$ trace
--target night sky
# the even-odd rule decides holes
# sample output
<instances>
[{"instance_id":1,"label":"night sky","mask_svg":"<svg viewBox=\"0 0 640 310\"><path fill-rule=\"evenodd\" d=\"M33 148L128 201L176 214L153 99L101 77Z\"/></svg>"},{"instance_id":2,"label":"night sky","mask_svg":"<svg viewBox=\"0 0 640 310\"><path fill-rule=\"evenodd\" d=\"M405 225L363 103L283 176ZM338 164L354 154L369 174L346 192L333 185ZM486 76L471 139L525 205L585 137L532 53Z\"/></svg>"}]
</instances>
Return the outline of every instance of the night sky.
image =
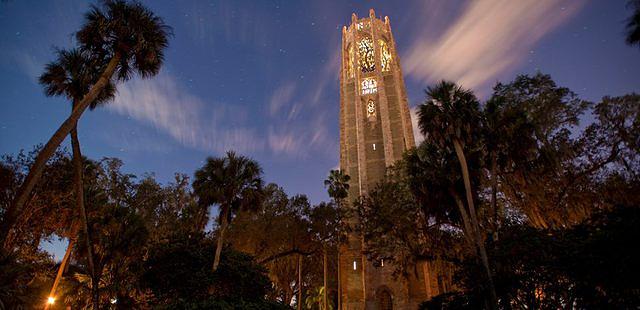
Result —
<instances>
[{"instance_id":1,"label":"night sky","mask_svg":"<svg viewBox=\"0 0 640 310\"><path fill-rule=\"evenodd\" d=\"M171 181L175 172L193 174L207 156L218 156L231 149L258 160L263 167L266 181L279 183L289 194L304 193L315 203L328 199L322 183L329 170L338 167L338 119L339 105L338 82L341 28L350 22L352 13L367 17L369 8L374 8L380 17L389 16L405 77L411 107L423 101L423 88L441 79L450 79L475 90L479 97L486 98L497 81L510 82L516 74L541 72L550 74L560 85L568 87L585 99L595 101L606 95L619 95L640 90L640 49L624 45L624 23L630 13L624 0L590 1L570 0L394 1L172 1L142 1L173 28L174 36L166 53L166 62L159 75L148 80L133 80L119 85L117 99L104 108L85 113L80 122L79 135L84 154L90 158L117 157L123 160L125 171L139 175L152 172L161 183ZM46 141L70 112L70 103L63 98L47 98L37 80L46 63L53 60L55 49L74 47L73 33L78 30L91 1L37 1L7 0L0 4L0 154L15 153Z\"/></svg>"}]
</instances>

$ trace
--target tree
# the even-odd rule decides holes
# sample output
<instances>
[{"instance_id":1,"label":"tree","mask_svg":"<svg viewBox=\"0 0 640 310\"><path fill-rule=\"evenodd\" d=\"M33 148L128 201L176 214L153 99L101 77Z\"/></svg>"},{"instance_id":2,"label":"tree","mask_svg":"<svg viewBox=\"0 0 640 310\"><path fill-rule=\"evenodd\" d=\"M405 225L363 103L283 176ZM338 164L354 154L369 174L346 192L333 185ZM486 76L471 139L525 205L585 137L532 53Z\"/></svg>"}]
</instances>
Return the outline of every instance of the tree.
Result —
<instances>
[{"instance_id":1,"label":"tree","mask_svg":"<svg viewBox=\"0 0 640 310\"><path fill-rule=\"evenodd\" d=\"M464 148L477 142L479 122L479 103L472 91L466 90L452 82L443 81L435 86L427 88L427 100L420 107L418 112L420 130L426 137L443 148L452 143L459 162L462 174L466 195L467 209L459 208L464 221L470 222L465 232L471 235L476 243L481 261L486 270L487 281L489 289L489 301L494 310L496 306L496 295L483 237L481 234L480 227L474 202L474 195L470 180L469 170Z\"/></svg>"},{"instance_id":2,"label":"tree","mask_svg":"<svg viewBox=\"0 0 640 310\"><path fill-rule=\"evenodd\" d=\"M519 75L510 83L498 83L494 88L494 92L485 109L485 115L490 115L492 104L499 103L505 112L514 111L499 117L510 124L503 134L507 138L511 138L511 130L516 130L514 138L496 150L503 153L503 160L499 161L497 173L501 181L500 191L506 204L526 215L528 221L534 226L544 228L561 226L579 222L588 216L590 206L578 195L570 197L565 194L575 193L566 188L572 182L573 174L579 169L576 165L587 150L583 148L579 139L574 138L573 132L577 132L581 114L589 107L589 103L582 100L568 88L557 85L550 76L539 73L533 76ZM494 138L484 136L483 140L488 141ZM512 112L514 117L508 117Z\"/></svg>"},{"instance_id":3,"label":"tree","mask_svg":"<svg viewBox=\"0 0 640 310\"><path fill-rule=\"evenodd\" d=\"M640 0L628 0L628 6L632 8L633 12L627 21L626 29L627 31L627 35L626 40L627 44L632 45L636 45L640 46Z\"/></svg>"},{"instance_id":4,"label":"tree","mask_svg":"<svg viewBox=\"0 0 640 310\"><path fill-rule=\"evenodd\" d=\"M327 190L330 197L339 205L343 202L344 199L348 197L350 176L346 174L341 170L331 170L328 178L324 181L324 185Z\"/></svg>"},{"instance_id":5,"label":"tree","mask_svg":"<svg viewBox=\"0 0 640 310\"><path fill-rule=\"evenodd\" d=\"M237 155L233 151L226 152L226 157L216 158L208 157L204 166L195 172L195 178L193 184L194 193L198 198L198 203L204 210L216 204L219 208L218 223L218 238L212 270L217 270L220 260L220 255L224 242L224 237L229 224L237 212L244 210L255 209L259 207L263 197L263 191L262 170L258 163L246 157Z\"/></svg>"},{"instance_id":6,"label":"tree","mask_svg":"<svg viewBox=\"0 0 640 310\"><path fill-rule=\"evenodd\" d=\"M306 196L300 195L288 196L282 188L275 184L271 183L264 186L264 198L259 208L251 212L239 212L229 226L228 235L229 242L234 249L251 254L261 264L269 269L269 276L274 286L268 297L272 300L280 300L287 304L291 304L296 293L301 293L304 289L316 284L321 277L321 266L318 258L321 247L317 239L312 236L310 219L306 215L306 211L310 208L310 204ZM303 268L297 269L298 257L304 257L306 262ZM298 281L298 277L302 277L304 281Z\"/></svg>"},{"instance_id":7,"label":"tree","mask_svg":"<svg viewBox=\"0 0 640 310\"><path fill-rule=\"evenodd\" d=\"M72 101L72 109L75 108L99 77L100 73L100 66L85 53L77 49L58 51L58 59L46 66L45 71L40 77L40 82L45 88L46 96L58 96L63 95ZM71 141L73 153L75 194L76 206L80 223L85 235L90 235L84 202L83 177L83 161L77 131L77 121L71 131ZM92 110L114 98L115 91L115 85L109 81L90 105L88 106ZM87 249L87 258L93 281L96 279L93 258L93 250L90 244L86 244ZM51 291L52 297L56 290L57 278ZM60 267L61 270L65 268L66 259ZM69 242L68 248L73 247L73 242ZM90 237L84 239L89 242ZM97 290L97 285L92 286ZM76 235L70 238L76 239ZM98 306L96 301L94 307Z\"/></svg>"},{"instance_id":8,"label":"tree","mask_svg":"<svg viewBox=\"0 0 640 310\"><path fill-rule=\"evenodd\" d=\"M328 280L328 250L337 251L337 247L341 238L340 233L342 232L338 228L340 225L340 219L337 206L333 204L321 203L320 204L309 209L305 212L311 223L311 232L315 238L321 244L323 257L323 297L322 299L323 309L327 309L331 308L328 302L327 296L329 287ZM346 187L348 189L348 183Z\"/></svg>"},{"instance_id":9,"label":"tree","mask_svg":"<svg viewBox=\"0 0 640 310\"><path fill-rule=\"evenodd\" d=\"M14 219L14 228L6 237L6 242L12 249L6 253L16 252L20 254L35 253L42 239L50 237L55 234L59 236L68 236L71 225L71 219L75 218L74 214L73 183L73 167L69 154L63 150L58 150L47 163L43 174L48 182L40 182L34 190L34 195L29 204L29 208ZM36 147L32 152L26 153L22 151L15 156L7 155L2 156L0 163L2 202L0 206L2 213L1 222L7 221L6 212L19 187L33 162L38 151Z\"/></svg>"},{"instance_id":10,"label":"tree","mask_svg":"<svg viewBox=\"0 0 640 310\"><path fill-rule=\"evenodd\" d=\"M48 163L43 173L48 182L40 182L34 190L35 196L30 202L28 212L23 212L16 220L15 228L7 238L8 243L12 244L12 251L6 251L0 247L0 305L22 306L30 308L41 306L40 302L47 296L43 293L48 291L52 284L47 279L50 270L56 267L48 254L40 249L41 241L56 236L66 236L70 234L71 219L75 213L73 209L72 163L67 152L57 151ZM2 156L0 160L0 221L4 220L3 216L6 209L11 202L33 159L37 149L28 153L21 152L14 156L8 155Z\"/></svg>"},{"instance_id":11,"label":"tree","mask_svg":"<svg viewBox=\"0 0 640 310\"><path fill-rule=\"evenodd\" d=\"M350 177L341 170L331 170L328 178L324 181L324 185L327 190L330 197L331 197L338 207L342 206L344 199L348 197ZM327 252L326 247L323 250L324 260L323 258L324 274L324 287L323 306L327 308L327 281L326 276ZM338 219L339 215L336 213L334 218ZM338 220L335 227L340 227ZM338 278L340 272L338 266ZM338 292L339 297L342 292ZM338 241L339 237L334 239ZM338 255L338 261L340 259ZM339 299L338 303L340 303Z\"/></svg>"},{"instance_id":12,"label":"tree","mask_svg":"<svg viewBox=\"0 0 640 310\"><path fill-rule=\"evenodd\" d=\"M453 264L459 261L469 249L475 249L475 244L464 231L454 197L464 195L464 189L460 177L451 180L451 170L459 167L455 154L449 153L443 158L444 150L424 140L417 148L408 150L403 158L387 171L385 178L355 203L360 221L357 227L364 239L368 259L379 265L383 263L384 268L392 268L395 275L408 278L421 272L427 282L426 293L428 298L452 290L455 286L450 279L453 274ZM436 290L431 287L432 281L437 281Z\"/></svg>"},{"instance_id":13,"label":"tree","mask_svg":"<svg viewBox=\"0 0 640 310\"><path fill-rule=\"evenodd\" d=\"M156 75L162 66L164 58L164 50L167 46L171 29L162 20L141 4L136 2L131 3L121 0L106 0L101 7L93 6L89 13L85 15L85 23L76 35L81 50L86 51L95 62L102 73L88 91L76 105L71 114L62 124L45 145L36 158L34 163L19 190L14 201L5 213L5 220L0 228L0 242L4 245L5 238L11 229L15 218L23 209L40 178L45 167L46 163L64 139L76 125L83 112L103 93L103 89L112 82L113 77L119 81L125 81L129 79L136 73L144 78Z\"/></svg>"},{"instance_id":14,"label":"tree","mask_svg":"<svg viewBox=\"0 0 640 310\"><path fill-rule=\"evenodd\" d=\"M505 98L494 94L486 103L482 112L482 139L481 148L485 158L485 174L489 179L491 213L494 239L498 238L497 232L505 218L504 202L498 203L499 185L504 182L507 174L519 169L535 157L536 142L533 138L534 126L527 117L527 113L520 105L512 104Z\"/></svg>"},{"instance_id":15,"label":"tree","mask_svg":"<svg viewBox=\"0 0 640 310\"><path fill-rule=\"evenodd\" d=\"M132 175L121 173L122 162L116 159L106 158L99 162L87 161L85 173L85 190L89 221L94 231L99 231L99 234L86 235L83 230L79 232L78 241L75 245L75 253L86 256L89 249L87 245L91 245L93 252L95 274L87 264L79 264L69 269L74 271L71 282L68 278L66 284L67 295L73 296L78 305L87 305L88 299L94 308L108 306L111 299L119 299L118 306L122 308L135 304L140 292L137 280L145 244L148 240L148 233L142 216L130 202L135 189Z\"/></svg>"},{"instance_id":16,"label":"tree","mask_svg":"<svg viewBox=\"0 0 640 310\"><path fill-rule=\"evenodd\" d=\"M210 267L213 259L208 250L216 241L199 233L186 235L179 232L167 240L158 243L151 246L148 259L144 264L143 285L151 290L154 296L151 304L156 308L165 309L246 309L273 309L286 308L264 300L272 285L267 276L267 270L256 262L250 255L227 248L222 252L223 258L217 270L213 273Z\"/></svg>"}]
</instances>

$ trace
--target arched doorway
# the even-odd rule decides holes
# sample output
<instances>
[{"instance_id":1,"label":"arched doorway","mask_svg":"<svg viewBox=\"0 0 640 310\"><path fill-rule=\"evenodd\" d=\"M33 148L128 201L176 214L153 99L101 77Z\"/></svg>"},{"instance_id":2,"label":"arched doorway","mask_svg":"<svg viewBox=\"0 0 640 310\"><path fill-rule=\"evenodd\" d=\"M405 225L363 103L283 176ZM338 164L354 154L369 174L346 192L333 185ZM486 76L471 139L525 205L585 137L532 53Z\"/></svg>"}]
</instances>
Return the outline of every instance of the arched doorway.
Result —
<instances>
[{"instance_id":1,"label":"arched doorway","mask_svg":"<svg viewBox=\"0 0 640 310\"><path fill-rule=\"evenodd\" d=\"M377 290L376 299L378 307L379 310L392 310L393 308L393 303L392 296L389 290L385 287L382 287Z\"/></svg>"}]
</instances>

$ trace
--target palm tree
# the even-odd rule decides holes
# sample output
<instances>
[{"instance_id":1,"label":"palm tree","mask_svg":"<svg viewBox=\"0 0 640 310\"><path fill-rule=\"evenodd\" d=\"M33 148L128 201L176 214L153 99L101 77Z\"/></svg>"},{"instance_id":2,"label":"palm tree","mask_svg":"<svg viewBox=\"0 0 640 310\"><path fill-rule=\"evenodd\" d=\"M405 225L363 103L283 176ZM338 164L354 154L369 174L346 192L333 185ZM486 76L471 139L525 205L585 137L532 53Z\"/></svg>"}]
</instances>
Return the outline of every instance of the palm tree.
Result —
<instances>
[{"instance_id":1,"label":"palm tree","mask_svg":"<svg viewBox=\"0 0 640 310\"><path fill-rule=\"evenodd\" d=\"M341 170L331 170L328 177L324 182L324 185L327 190L330 197L334 200L338 207L342 206L342 202L348 197L350 176L346 174ZM326 247L323 248L324 280L324 287L327 287L327 252ZM338 303L340 306L341 292L340 281L338 281ZM327 305L327 293L325 289L324 292L323 303L325 308ZM340 259L338 250L338 278L340 278L340 270L339 263Z\"/></svg>"},{"instance_id":2,"label":"palm tree","mask_svg":"<svg viewBox=\"0 0 640 310\"><path fill-rule=\"evenodd\" d=\"M324 180L324 184L325 188L327 188L329 196L339 205L348 195L349 187L350 176L346 174L341 170L331 170L328 179Z\"/></svg>"},{"instance_id":3,"label":"palm tree","mask_svg":"<svg viewBox=\"0 0 640 310\"><path fill-rule=\"evenodd\" d=\"M205 165L195 172L195 178L193 184L194 193L198 199L198 204L203 208L207 209L213 205L217 205L219 209L218 222L219 226L217 243L214 261L212 269L216 271L220 261L220 256L223 245L225 233L234 215L241 210L250 210L259 207L263 199L263 190L262 169L256 161L229 151L224 158L207 158Z\"/></svg>"},{"instance_id":4,"label":"palm tree","mask_svg":"<svg viewBox=\"0 0 640 310\"><path fill-rule=\"evenodd\" d=\"M63 95L72 101L72 108L76 107L84 95L98 78L100 74L99 66L87 54L77 49L59 51L57 60L47 65L45 71L40 77L40 82L44 87L47 96L58 96ZM83 162L77 132L77 121L71 132L71 138L73 154L75 194L77 210L81 227L86 235L89 235L87 216L84 203L83 168ZM88 107L92 110L98 106L107 102L113 98L115 93L115 86L110 81L102 90L94 101ZM85 237L87 250L87 259L92 278L93 289L97 291L93 254L93 250L88 238ZM76 237L77 229L73 228L67 252L72 248ZM51 290L51 297L55 294L56 286L63 272L58 272L54 285ZM68 257L67 253L65 259L59 268L64 271Z\"/></svg>"},{"instance_id":5,"label":"palm tree","mask_svg":"<svg viewBox=\"0 0 640 310\"><path fill-rule=\"evenodd\" d=\"M4 221L0 227L0 241L6 249L5 238L12 227L16 217L20 213L27 202L34 187L38 182L48 160L68 134L75 128L77 122L85 110L99 98L103 91L114 79L118 81L125 81L133 77L135 73L144 78L156 75L162 66L164 58L164 50L168 44L168 38L171 34L171 28L159 17L139 3L120 0L107 0L100 6L95 6L85 15L85 23L76 35L81 50L86 51L98 66L102 72L92 85L76 104L70 116L66 119L41 150L18 192L14 201L6 211L4 217Z\"/></svg>"},{"instance_id":6,"label":"palm tree","mask_svg":"<svg viewBox=\"0 0 640 310\"><path fill-rule=\"evenodd\" d=\"M479 102L472 91L464 89L452 82L443 81L433 87L429 87L426 92L427 96L426 102L421 105L418 112L420 130L425 137L441 147L445 148L452 144L460 165L466 194L466 199L468 210L461 208L461 216L469 218L472 237L475 241L483 265L486 271L492 308L496 308L497 300L491 272L486 251L481 233L473 198L473 191L470 180L469 169L464 149L477 141L480 124Z\"/></svg>"}]
</instances>

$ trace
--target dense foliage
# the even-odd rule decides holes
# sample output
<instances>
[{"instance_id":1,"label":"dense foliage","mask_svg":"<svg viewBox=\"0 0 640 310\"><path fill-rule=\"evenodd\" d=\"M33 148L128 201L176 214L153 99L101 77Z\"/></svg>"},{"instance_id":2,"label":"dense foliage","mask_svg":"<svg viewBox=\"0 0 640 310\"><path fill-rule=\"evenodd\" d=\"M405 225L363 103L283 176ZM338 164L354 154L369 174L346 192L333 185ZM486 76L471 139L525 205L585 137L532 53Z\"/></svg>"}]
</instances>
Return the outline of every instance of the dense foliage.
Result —
<instances>
[{"instance_id":1,"label":"dense foliage","mask_svg":"<svg viewBox=\"0 0 640 310\"><path fill-rule=\"evenodd\" d=\"M176 173L174 181L162 186L151 174L140 178L123 172L121 160L106 157L100 161L84 160L84 187L93 247L99 285L99 305L109 307L115 299L117 306L124 309L154 307L197 309L216 307L235 309L278 309L297 303L298 278L297 259L302 256L303 303L316 287L323 286L322 269L322 248L328 246L331 257L329 271L335 273L337 211L334 205L325 203L313 207L304 195L290 197L276 184L266 185L263 203L238 213L229 230L229 237L221 256L219 268L215 271L211 270L217 240L218 226L208 233L204 230L202 219L208 212L198 203L187 176ZM4 252L0 258L1 288L0 300L4 305L43 306L58 266L39 246L41 241L59 237L71 238L69 231L75 210L70 175L71 160L69 153L59 152L49 163L45 172L50 181L36 187L36 196L27 207L34 208L16 235L16 250L10 253ZM91 275L87 265L85 242L76 242L71 255L71 262L58 288L57 300L73 307L87 307L91 302ZM33 159L33 153L4 156L0 163L2 168L2 194L13 198L16 189ZM336 283L333 276L330 284L334 295ZM78 238L82 241L87 236L81 232Z\"/></svg>"},{"instance_id":2,"label":"dense foliage","mask_svg":"<svg viewBox=\"0 0 640 310\"><path fill-rule=\"evenodd\" d=\"M364 234L369 258L394 260L398 274L407 273L416 262L443 261L456 267L453 289L446 289L424 306L430 309L455 308L602 308L608 305L625 308L638 303L640 295L635 284L626 279L638 273L633 263L638 255L632 245L639 232L633 226L638 219L640 176L640 95L633 94L617 97L606 97L596 104L583 101L568 89L559 86L548 76L539 74L534 76L519 76L511 83L497 85L487 102L475 108L448 101L459 97L462 103L474 101L470 94L441 96L445 100L436 100L437 93L430 89L427 100L421 107L420 120L425 139L416 149L408 151L378 186L356 204L359 220L358 229ZM485 245L497 303L491 306L490 286L478 250L474 243L473 213L464 197L468 187L475 205L481 243ZM463 159L447 141L460 140ZM468 167L469 187L464 180L464 158ZM443 83L445 89L459 91L454 84ZM580 119L588 123L580 126Z\"/></svg>"}]
</instances>

